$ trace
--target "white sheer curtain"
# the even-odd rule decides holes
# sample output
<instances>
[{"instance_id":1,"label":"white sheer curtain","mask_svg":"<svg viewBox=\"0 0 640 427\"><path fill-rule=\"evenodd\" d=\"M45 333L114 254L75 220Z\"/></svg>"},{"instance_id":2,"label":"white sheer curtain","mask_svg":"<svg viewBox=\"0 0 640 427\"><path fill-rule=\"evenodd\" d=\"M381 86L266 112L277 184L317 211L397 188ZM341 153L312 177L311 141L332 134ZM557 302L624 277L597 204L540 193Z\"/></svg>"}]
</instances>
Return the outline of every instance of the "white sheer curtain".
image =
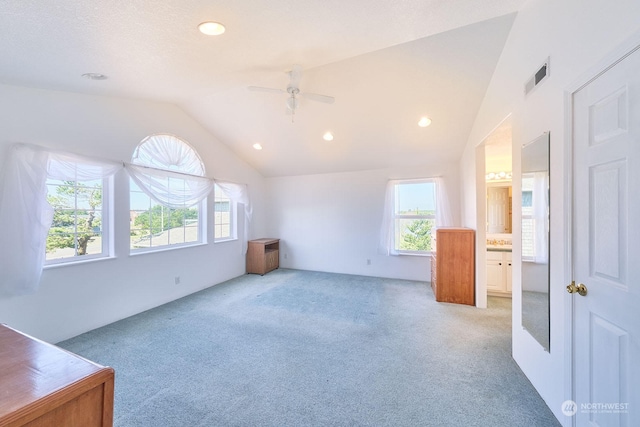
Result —
<instances>
[{"instance_id":1,"label":"white sheer curtain","mask_svg":"<svg viewBox=\"0 0 640 427\"><path fill-rule=\"evenodd\" d=\"M179 171L188 175L205 176L205 169L202 160L190 144L176 136L167 134L156 134L147 137L137 146L132 157L132 163L147 166L158 169Z\"/></svg>"},{"instance_id":2,"label":"white sheer curtain","mask_svg":"<svg viewBox=\"0 0 640 427\"><path fill-rule=\"evenodd\" d=\"M214 181L205 177L200 176L186 175L182 173L131 164L125 164L125 168L131 177L141 189L144 192L157 202L167 207L177 209L192 206L198 203L207 197L213 189Z\"/></svg>"},{"instance_id":3,"label":"white sheer curtain","mask_svg":"<svg viewBox=\"0 0 640 427\"><path fill-rule=\"evenodd\" d=\"M90 180L110 176L122 168L122 164L102 161L25 144L17 144L11 147L3 169L0 191L0 223L5 225L0 232L2 236L0 248L0 294L9 295L17 295L35 292L38 288L44 263L47 234L53 218L53 210L47 200L46 179L50 178L62 180Z\"/></svg>"},{"instance_id":4,"label":"white sheer curtain","mask_svg":"<svg viewBox=\"0 0 640 427\"><path fill-rule=\"evenodd\" d=\"M548 224L549 188L548 175L546 171L544 172L535 172L533 175L533 184L532 201L534 229L534 262L544 264L548 262L549 233Z\"/></svg>"},{"instance_id":5,"label":"white sheer curtain","mask_svg":"<svg viewBox=\"0 0 640 427\"><path fill-rule=\"evenodd\" d=\"M142 190L155 200L168 207L186 207L199 202L210 194L216 183L234 203L243 203L245 212L242 251L246 252L252 210L246 185L215 180L204 177L130 164L102 160L26 144L16 144L10 148L3 168L0 184L0 224L6 224L0 231L0 289L1 295L17 295L35 292L38 288L45 259L47 234L53 218L53 210L47 200L46 178L62 180L91 180L109 177L124 167ZM141 155L153 159L155 165L162 166L167 159L175 165L186 160L179 157L185 153L181 150L173 150L165 147L157 150L143 150ZM198 172L199 164L192 159L187 162L189 172Z\"/></svg>"},{"instance_id":6,"label":"white sheer curtain","mask_svg":"<svg viewBox=\"0 0 640 427\"><path fill-rule=\"evenodd\" d=\"M380 233L380 238L378 252L385 255L396 255L399 253L395 250L394 239L394 233L395 227L394 220L395 198L395 186L402 181L398 180L389 180L386 185L383 215Z\"/></svg>"},{"instance_id":7,"label":"white sheer curtain","mask_svg":"<svg viewBox=\"0 0 640 427\"><path fill-rule=\"evenodd\" d=\"M244 224L242 242L242 253L246 253L248 244L250 226L252 218L252 208L249 197L248 190L248 186L245 184L240 184L215 180L215 182L218 186L233 203L237 205L239 203L243 204L244 208Z\"/></svg>"},{"instance_id":8,"label":"white sheer curtain","mask_svg":"<svg viewBox=\"0 0 640 427\"><path fill-rule=\"evenodd\" d=\"M446 190L446 186L442 177L437 177L432 179L436 187L436 228L453 226L453 218L449 200L448 193Z\"/></svg>"}]
</instances>

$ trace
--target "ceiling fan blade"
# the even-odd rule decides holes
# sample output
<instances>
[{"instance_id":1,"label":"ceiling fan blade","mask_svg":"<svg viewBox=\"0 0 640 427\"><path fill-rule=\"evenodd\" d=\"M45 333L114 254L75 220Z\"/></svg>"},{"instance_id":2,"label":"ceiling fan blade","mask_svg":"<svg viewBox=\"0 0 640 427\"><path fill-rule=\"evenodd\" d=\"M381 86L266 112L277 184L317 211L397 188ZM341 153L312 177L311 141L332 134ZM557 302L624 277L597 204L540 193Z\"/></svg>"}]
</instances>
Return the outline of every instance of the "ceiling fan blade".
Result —
<instances>
[{"instance_id":1,"label":"ceiling fan blade","mask_svg":"<svg viewBox=\"0 0 640 427\"><path fill-rule=\"evenodd\" d=\"M302 68L299 64L294 64L291 71L289 73L290 78L289 87L299 88L300 82L302 75Z\"/></svg>"},{"instance_id":2,"label":"ceiling fan blade","mask_svg":"<svg viewBox=\"0 0 640 427\"><path fill-rule=\"evenodd\" d=\"M305 98L308 99L329 104L333 104L335 100L335 98L330 96L312 93L301 93L300 95Z\"/></svg>"},{"instance_id":3,"label":"ceiling fan blade","mask_svg":"<svg viewBox=\"0 0 640 427\"><path fill-rule=\"evenodd\" d=\"M281 89L252 86L247 86L248 90L253 91L259 92L278 93L286 93L285 91Z\"/></svg>"}]
</instances>

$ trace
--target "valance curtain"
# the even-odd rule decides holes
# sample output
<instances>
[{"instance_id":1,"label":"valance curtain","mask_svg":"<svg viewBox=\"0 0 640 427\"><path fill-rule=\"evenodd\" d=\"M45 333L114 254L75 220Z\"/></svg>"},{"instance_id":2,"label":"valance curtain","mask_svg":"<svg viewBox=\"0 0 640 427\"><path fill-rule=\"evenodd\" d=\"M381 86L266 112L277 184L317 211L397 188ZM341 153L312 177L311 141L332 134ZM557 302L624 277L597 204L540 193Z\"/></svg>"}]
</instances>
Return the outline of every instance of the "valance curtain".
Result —
<instances>
[{"instance_id":1,"label":"valance curtain","mask_svg":"<svg viewBox=\"0 0 640 427\"><path fill-rule=\"evenodd\" d=\"M397 255L398 253L395 248L394 241L395 223L394 225L395 197L395 193L396 185L408 182L411 180L388 180L385 192L385 199L378 252L385 255ZM436 188L434 201L436 207L435 220L436 228L450 226L454 225L448 196L443 178L439 177L434 178L415 180L417 182L433 182ZM435 233L435 229L431 231Z\"/></svg>"},{"instance_id":2,"label":"valance curtain","mask_svg":"<svg viewBox=\"0 0 640 427\"><path fill-rule=\"evenodd\" d=\"M243 203L245 212L245 223L242 249L245 253L252 211L246 185L220 181L204 177L124 163L101 160L26 144L15 144L10 149L4 165L0 191L0 224L6 224L0 231L1 240L0 251L0 295L17 295L35 292L38 288L45 259L46 239L53 217L53 210L47 200L46 178L62 180L91 180L109 177L124 168L143 191L159 203L172 208L191 206L207 198L216 183L234 203ZM167 150L168 154L175 157L178 153Z\"/></svg>"}]
</instances>

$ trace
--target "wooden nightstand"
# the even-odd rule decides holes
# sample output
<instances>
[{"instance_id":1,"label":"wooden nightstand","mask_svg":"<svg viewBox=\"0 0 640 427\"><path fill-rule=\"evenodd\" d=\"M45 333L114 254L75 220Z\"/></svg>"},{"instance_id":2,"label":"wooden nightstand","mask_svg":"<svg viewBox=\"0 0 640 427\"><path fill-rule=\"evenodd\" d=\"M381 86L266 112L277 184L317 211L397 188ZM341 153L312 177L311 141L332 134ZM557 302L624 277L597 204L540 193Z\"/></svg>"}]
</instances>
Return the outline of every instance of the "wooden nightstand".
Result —
<instances>
[{"instance_id":1,"label":"wooden nightstand","mask_svg":"<svg viewBox=\"0 0 640 427\"><path fill-rule=\"evenodd\" d=\"M249 241L246 259L246 269L247 273L251 273L263 275L279 267L279 239L267 238L263 238Z\"/></svg>"}]
</instances>

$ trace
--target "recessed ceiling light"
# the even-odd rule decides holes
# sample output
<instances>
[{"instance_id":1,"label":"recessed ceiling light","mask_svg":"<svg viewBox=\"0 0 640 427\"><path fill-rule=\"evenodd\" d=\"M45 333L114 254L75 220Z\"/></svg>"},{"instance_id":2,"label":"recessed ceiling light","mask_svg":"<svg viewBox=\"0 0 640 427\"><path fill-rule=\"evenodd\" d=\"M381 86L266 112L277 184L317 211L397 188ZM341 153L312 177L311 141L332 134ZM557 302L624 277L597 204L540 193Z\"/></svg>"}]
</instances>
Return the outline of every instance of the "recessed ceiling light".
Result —
<instances>
[{"instance_id":1,"label":"recessed ceiling light","mask_svg":"<svg viewBox=\"0 0 640 427\"><path fill-rule=\"evenodd\" d=\"M105 80L109 77L105 75L100 73L85 73L81 75L83 76L82 77L92 80Z\"/></svg>"},{"instance_id":2,"label":"recessed ceiling light","mask_svg":"<svg viewBox=\"0 0 640 427\"><path fill-rule=\"evenodd\" d=\"M430 118L426 117L423 117L419 120L418 125L421 127L425 127L429 126L432 122Z\"/></svg>"},{"instance_id":3,"label":"recessed ceiling light","mask_svg":"<svg viewBox=\"0 0 640 427\"><path fill-rule=\"evenodd\" d=\"M212 35L210 36L220 35L225 32L225 26L220 23L211 21L207 21L197 25L200 32L206 35Z\"/></svg>"},{"instance_id":4,"label":"recessed ceiling light","mask_svg":"<svg viewBox=\"0 0 640 427\"><path fill-rule=\"evenodd\" d=\"M323 139L326 141L332 141L334 138L333 134L331 132L327 132L323 135Z\"/></svg>"},{"instance_id":5,"label":"recessed ceiling light","mask_svg":"<svg viewBox=\"0 0 640 427\"><path fill-rule=\"evenodd\" d=\"M256 143L252 145L255 150L262 150L263 148L261 144L257 143Z\"/></svg>"}]
</instances>

